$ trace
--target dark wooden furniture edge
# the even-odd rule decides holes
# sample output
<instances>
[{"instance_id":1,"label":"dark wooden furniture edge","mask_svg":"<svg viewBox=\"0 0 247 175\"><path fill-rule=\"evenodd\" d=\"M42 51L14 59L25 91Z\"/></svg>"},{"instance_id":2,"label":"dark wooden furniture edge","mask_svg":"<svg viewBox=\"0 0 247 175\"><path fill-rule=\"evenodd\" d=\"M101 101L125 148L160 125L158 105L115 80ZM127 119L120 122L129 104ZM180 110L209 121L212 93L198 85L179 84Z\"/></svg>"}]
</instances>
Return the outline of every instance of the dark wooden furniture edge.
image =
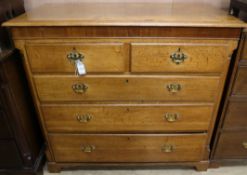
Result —
<instances>
[{"instance_id":1,"label":"dark wooden furniture edge","mask_svg":"<svg viewBox=\"0 0 247 175\"><path fill-rule=\"evenodd\" d=\"M225 89L223 94L224 94L221 102L216 124L215 127L213 136L211 143L212 150L210 156L210 163L209 168L218 168L222 165L230 165L243 162L243 159L238 159L240 160L235 159L229 160L230 159L225 159L217 160L219 159L214 159L214 157L218 143L220 134L224 131L225 132L232 132L236 130L223 130L222 127L224 123L226 115L228 105L230 101L235 100L239 101L243 100L245 100L238 97L235 97L231 95L231 93L233 89L234 83L236 80L236 76L239 67L239 63L241 63L241 59L244 46L244 43L246 39L246 34L245 35L242 31L242 34L237 51L233 57L231 65L228 74L227 81L225 84Z\"/></svg>"},{"instance_id":2,"label":"dark wooden furniture edge","mask_svg":"<svg viewBox=\"0 0 247 175\"><path fill-rule=\"evenodd\" d=\"M16 175L43 175L43 169L45 161L45 159L46 161L44 152L45 150L45 144L42 149L40 151L38 158L37 158L35 163L33 167L31 168L19 170L0 170L0 175L9 175L7 174Z\"/></svg>"},{"instance_id":3,"label":"dark wooden furniture edge","mask_svg":"<svg viewBox=\"0 0 247 175\"><path fill-rule=\"evenodd\" d=\"M17 49L8 49L10 50L5 50L2 54L3 57L0 60L1 63L6 63L6 69L3 69L2 74L6 76L8 75L11 78L3 81L8 81L8 95L6 95L5 107L8 112L8 115L12 117L8 121L12 123L11 128L14 138L19 150L22 157L23 163L23 167L19 168L6 169L6 168L0 170L0 174L6 175L7 174L15 174L20 175L25 174L35 175L42 172L43 167L45 158L44 157L44 148L45 146L40 143L40 147L37 147L38 143L38 138L39 134L35 134L34 130L29 131L28 128L35 128L32 122L27 119L34 117L28 104L32 104L31 99L27 99L28 95L27 91L23 91L27 86L20 84L25 82L27 80L24 78L13 78L17 73L20 75L23 73L21 67L21 62L20 57L18 57L19 53ZM34 160L33 163L27 162L26 159L30 156ZM25 103L22 103L22 106L17 104L24 99L26 99ZM16 100L14 101L10 101L8 97L9 95ZM15 63L11 68L9 67L9 63ZM20 117L19 112L20 112L26 117ZM8 70L8 69L12 70L13 76ZM25 142L21 141L25 139ZM11 83L9 82L11 79Z\"/></svg>"},{"instance_id":4,"label":"dark wooden furniture edge","mask_svg":"<svg viewBox=\"0 0 247 175\"><path fill-rule=\"evenodd\" d=\"M242 2L238 0L232 0L230 4L230 14L235 15L233 16L238 16L241 10L242 11L247 11L247 3Z\"/></svg>"},{"instance_id":5,"label":"dark wooden furniture edge","mask_svg":"<svg viewBox=\"0 0 247 175\"><path fill-rule=\"evenodd\" d=\"M11 31L13 39L31 39L54 38L67 38L90 37L180 37L185 38L189 37L208 38L239 38L241 34L242 28L211 28L189 27L133 27L129 26L124 27L110 26L108 27L11 27Z\"/></svg>"},{"instance_id":6,"label":"dark wooden furniture edge","mask_svg":"<svg viewBox=\"0 0 247 175\"><path fill-rule=\"evenodd\" d=\"M221 160L214 160L210 161L209 166L209 168L219 168L221 166L236 166L243 165L244 162L244 165L247 165L247 158L246 160L240 159L223 159Z\"/></svg>"},{"instance_id":7,"label":"dark wooden furniture edge","mask_svg":"<svg viewBox=\"0 0 247 175\"><path fill-rule=\"evenodd\" d=\"M4 51L0 52L0 62L5 60L7 58L12 54L14 54L12 53L16 50L14 49L5 49L7 50L2 50Z\"/></svg>"}]
</instances>

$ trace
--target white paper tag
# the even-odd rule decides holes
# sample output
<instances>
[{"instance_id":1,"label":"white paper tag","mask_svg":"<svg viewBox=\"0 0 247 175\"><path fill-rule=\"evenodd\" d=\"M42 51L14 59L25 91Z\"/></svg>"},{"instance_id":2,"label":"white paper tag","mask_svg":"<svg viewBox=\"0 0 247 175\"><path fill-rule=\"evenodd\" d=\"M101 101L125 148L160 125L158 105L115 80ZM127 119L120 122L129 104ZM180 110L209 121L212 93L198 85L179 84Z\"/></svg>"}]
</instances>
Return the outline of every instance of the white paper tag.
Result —
<instances>
[{"instance_id":1,"label":"white paper tag","mask_svg":"<svg viewBox=\"0 0 247 175\"><path fill-rule=\"evenodd\" d=\"M78 75L85 75L86 73L86 68L83 62L79 60L76 60L75 63Z\"/></svg>"}]
</instances>

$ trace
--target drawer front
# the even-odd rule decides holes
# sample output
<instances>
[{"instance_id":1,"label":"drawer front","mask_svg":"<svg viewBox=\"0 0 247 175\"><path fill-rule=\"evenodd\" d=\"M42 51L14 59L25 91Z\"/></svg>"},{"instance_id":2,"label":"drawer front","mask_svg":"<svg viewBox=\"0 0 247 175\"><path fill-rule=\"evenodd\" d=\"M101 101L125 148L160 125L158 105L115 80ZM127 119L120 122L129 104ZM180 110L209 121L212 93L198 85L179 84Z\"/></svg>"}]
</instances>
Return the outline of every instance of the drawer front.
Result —
<instances>
[{"instance_id":1,"label":"drawer front","mask_svg":"<svg viewBox=\"0 0 247 175\"><path fill-rule=\"evenodd\" d=\"M247 60L247 33L245 33L244 40L245 40L244 43L242 55L242 59Z\"/></svg>"},{"instance_id":2,"label":"drawer front","mask_svg":"<svg viewBox=\"0 0 247 175\"><path fill-rule=\"evenodd\" d=\"M59 162L129 162L155 162L198 161L202 159L205 148L206 136L205 134L191 135L58 135L54 134L49 136L56 161Z\"/></svg>"},{"instance_id":3,"label":"drawer front","mask_svg":"<svg viewBox=\"0 0 247 175\"><path fill-rule=\"evenodd\" d=\"M217 147L216 153L215 154L215 158L222 159L232 159L247 158L247 132L241 131L243 132L226 132L221 134L219 140Z\"/></svg>"},{"instance_id":4,"label":"drawer front","mask_svg":"<svg viewBox=\"0 0 247 175\"><path fill-rule=\"evenodd\" d=\"M224 123L224 129L247 129L247 115L246 117L247 111L247 100L244 101L240 100L242 101L238 100L240 101L230 101L228 105L228 107L226 113L226 117Z\"/></svg>"},{"instance_id":5,"label":"drawer front","mask_svg":"<svg viewBox=\"0 0 247 175\"><path fill-rule=\"evenodd\" d=\"M188 76L181 77L177 76L173 77L169 76L110 76L106 77L94 76L81 77L69 76L36 76L34 79L36 84L36 88L40 99L42 102L55 101L105 101L109 100L114 101L186 101L214 101L218 93L219 81L219 77Z\"/></svg>"},{"instance_id":6,"label":"drawer front","mask_svg":"<svg viewBox=\"0 0 247 175\"><path fill-rule=\"evenodd\" d=\"M240 67L238 70L236 77L235 84L233 88L233 95L247 95L247 67Z\"/></svg>"},{"instance_id":7,"label":"drawer front","mask_svg":"<svg viewBox=\"0 0 247 175\"><path fill-rule=\"evenodd\" d=\"M125 105L121 106L104 106L86 105L84 106L43 106L42 109L44 115L46 126L49 132L67 132L71 133L86 132L126 132L154 132L171 131L175 132L190 131L204 131L208 129L213 110L213 106L167 106L155 105L157 106L149 105L141 105L129 106Z\"/></svg>"},{"instance_id":8,"label":"drawer front","mask_svg":"<svg viewBox=\"0 0 247 175\"><path fill-rule=\"evenodd\" d=\"M133 43L131 49L132 47L131 54L132 58L131 69L132 72L222 72L228 64L229 60L227 56L227 47L224 45L219 45L197 44L185 44L187 43L180 44L176 44L172 43L164 44L160 43L156 44L138 43Z\"/></svg>"},{"instance_id":9,"label":"drawer front","mask_svg":"<svg viewBox=\"0 0 247 175\"><path fill-rule=\"evenodd\" d=\"M70 73L75 73L75 67L73 63L66 57L70 53L77 52L82 54L84 57L83 62L85 65L87 72L123 72L127 71L128 65L128 47L121 43L66 43L62 44L28 44L26 47L27 52L31 68L33 72L37 72Z\"/></svg>"}]
</instances>

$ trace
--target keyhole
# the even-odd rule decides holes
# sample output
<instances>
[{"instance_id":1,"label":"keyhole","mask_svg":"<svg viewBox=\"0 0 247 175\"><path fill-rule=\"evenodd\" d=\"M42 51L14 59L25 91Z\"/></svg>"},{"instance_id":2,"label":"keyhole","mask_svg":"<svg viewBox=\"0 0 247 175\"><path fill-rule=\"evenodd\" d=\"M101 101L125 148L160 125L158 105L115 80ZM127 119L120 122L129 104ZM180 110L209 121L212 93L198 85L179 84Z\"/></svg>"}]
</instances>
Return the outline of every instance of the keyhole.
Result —
<instances>
[{"instance_id":1,"label":"keyhole","mask_svg":"<svg viewBox=\"0 0 247 175\"><path fill-rule=\"evenodd\" d=\"M126 79L126 83L129 83L129 81L130 80Z\"/></svg>"}]
</instances>

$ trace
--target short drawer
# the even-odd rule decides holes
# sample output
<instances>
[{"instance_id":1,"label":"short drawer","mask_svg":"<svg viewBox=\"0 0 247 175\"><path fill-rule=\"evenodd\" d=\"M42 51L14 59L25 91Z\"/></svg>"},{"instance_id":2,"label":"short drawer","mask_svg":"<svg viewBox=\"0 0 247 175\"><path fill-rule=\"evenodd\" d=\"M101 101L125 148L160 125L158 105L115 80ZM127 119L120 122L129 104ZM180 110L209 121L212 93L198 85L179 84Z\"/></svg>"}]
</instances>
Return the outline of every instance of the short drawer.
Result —
<instances>
[{"instance_id":1,"label":"short drawer","mask_svg":"<svg viewBox=\"0 0 247 175\"><path fill-rule=\"evenodd\" d=\"M247 129L247 115L246 117L247 111L247 99L245 100L231 100L228 105L226 113L226 115L224 123L224 129Z\"/></svg>"},{"instance_id":2,"label":"short drawer","mask_svg":"<svg viewBox=\"0 0 247 175\"><path fill-rule=\"evenodd\" d=\"M225 132L221 134L218 142L216 151L215 156L215 158L222 159L230 159L247 158L247 132L241 131L239 132Z\"/></svg>"},{"instance_id":3,"label":"short drawer","mask_svg":"<svg viewBox=\"0 0 247 175\"><path fill-rule=\"evenodd\" d=\"M225 45L200 44L178 43L132 43L131 50L131 71L134 72L188 72L194 73L195 72L222 72L229 63L227 52L227 46Z\"/></svg>"},{"instance_id":4,"label":"short drawer","mask_svg":"<svg viewBox=\"0 0 247 175\"><path fill-rule=\"evenodd\" d=\"M219 89L219 82L220 78L212 76L208 77L204 76L106 76L88 76L84 77L68 76L35 76L34 80L35 80L37 92L39 97L42 102L63 101L208 101L212 102L216 99Z\"/></svg>"},{"instance_id":5,"label":"short drawer","mask_svg":"<svg viewBox=\"0 0 247 175\"><path fill-rule=\"evenodd\" d=\"M163 132L202 131L208 130L213 110L213 106L181 105L172 106L166 105L150 105L123 105L119 106L115 105L100 105L68 106L62 105L58 106L48 105L43 105L42 110L44 115L46 126L49 132L66 132L71 133L90 132L99 133L106 132L115 133L138 132Z\"/></svg>"},{"instance_id":6,"label":"short drawer","mask_svg":"<svg viewBox=\"0 0 247 175\"><path fill-rule=\"evenodd\" d=\"M52 147L54 155L56 162L120 162L167 162L198 161L202 159L205 148L206 138L206 134L184 135L61 135L51 134L49 137Z\"/></svg>"},{"instance_id":7,"label":"short drawer","mask_svg":"<svg viewBox=\"0 0 247 175\"><path fill-rule=\"evenodd\" d=\"M28 57L32 71L36 73L36 72L67 73L75 73L75 67L73 63L67 58L67 54L75 52L82 54L84 57L83 62L85 65L87 72L123 72L127 71L129 58L128 53L128 48L125 44L121 43L59 43L45 44L27 44L26 48Z\"/></svg>"},{"instance_id":8,"label":"short drawer","mask_svg":"<svg viewBox=\"0 0 247 175\"><path fill-rule=\"evenodd\" d=\"M235 83L233 89L233 95L247 95L247 67L240 67L238 70L236 77Z\"/></svg>"}]
</instances>

